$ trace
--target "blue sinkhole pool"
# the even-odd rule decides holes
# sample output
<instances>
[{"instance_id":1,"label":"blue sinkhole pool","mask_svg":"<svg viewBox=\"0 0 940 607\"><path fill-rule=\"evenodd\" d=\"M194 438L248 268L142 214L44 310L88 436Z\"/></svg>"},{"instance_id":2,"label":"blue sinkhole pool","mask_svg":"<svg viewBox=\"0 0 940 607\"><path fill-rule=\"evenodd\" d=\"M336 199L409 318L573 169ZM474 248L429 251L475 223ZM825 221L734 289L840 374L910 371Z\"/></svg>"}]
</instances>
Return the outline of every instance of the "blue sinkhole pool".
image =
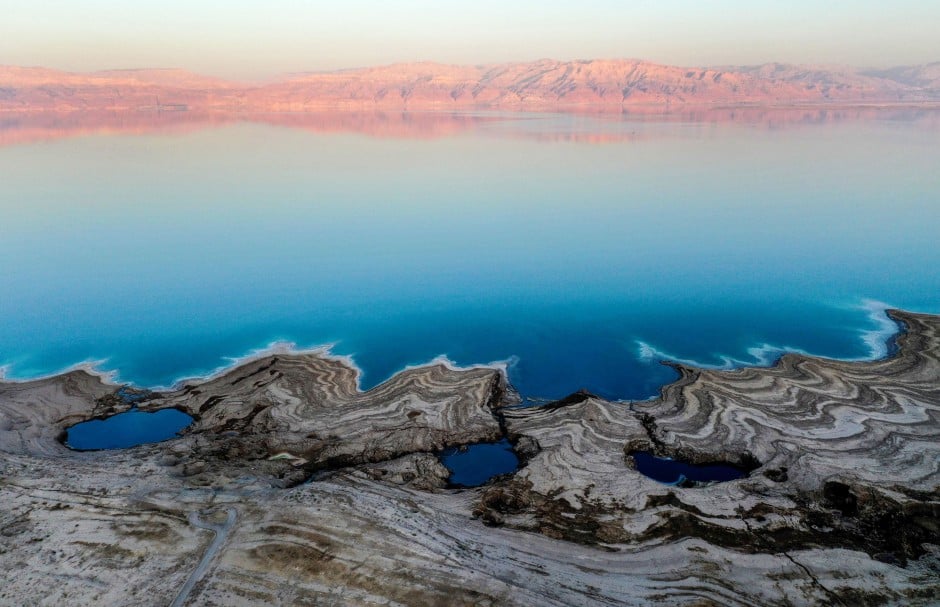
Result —
<instances>
[{"instance_id":1,"label":"blue sinkhole pool","mask_svg":"<svg viewBox=\"0 0 940 607\"><path fill-rule=\"evenodd\" d=\"M119 449L132 447L144 444L164 441L178 436L179 432L191 424L194 418L176 409L165 409L153 412L146 412L132 409L126 412L114 415L104 419L96 419L79 423L67 429L66 434L65 445L72 449L81 451Z\"/></svg>"},{"instance_id":2,"label":"blue sinkhole pool","mask_svg":"<svg viewBox=\"0 0 940 607\"><path fill-rule=\"evenodd\" d=\"M450 484L463 487L476 487L484 484L494 477L513 472L519 468L519 461L508 440L504 439L498 442L488 443L480 443L463 447L459 447L448 449L440 453L440 460L451 473L449 480Z\"/></svg>"},{"instance_id":3,"label":"blue sinkhole pool","mask_svg":"<svg viewBox=\"0 0 940 607\"><path fill-rule=\"evenodd\" d=\"M665 484L674 485L680 485L702 483L723 482L746 477L749 471L743 467L725 463L692 464L677 460L655 456L647 452L631 452L638 471L648 477Z\"/></svg>"}]
</instances>

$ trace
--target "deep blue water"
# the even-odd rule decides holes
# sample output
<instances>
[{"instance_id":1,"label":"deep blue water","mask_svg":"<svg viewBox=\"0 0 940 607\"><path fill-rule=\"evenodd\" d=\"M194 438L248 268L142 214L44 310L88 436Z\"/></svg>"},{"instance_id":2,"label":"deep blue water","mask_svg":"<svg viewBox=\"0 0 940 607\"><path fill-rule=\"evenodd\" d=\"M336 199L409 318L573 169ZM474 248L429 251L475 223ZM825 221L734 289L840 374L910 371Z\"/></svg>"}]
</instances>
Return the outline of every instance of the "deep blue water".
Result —
<instances>
[{"instance_id":1,"label":"deep blue water","mask_svg":"<svg viewBox=\"0 0 940 607\"><path fill-rule=\"evenodd\" d=\"M144 412L134 409L102 419L94 419L74 425L67 430L66 445L73 449L80 450L121 449L148 443L160 442L174 437L193 421L192 417L185 413L175 409L165 409L153 412Z\"/></svg>"},{"instance_id":2,"label":"deep blue water","mask_svg":"<svg viewBox=\"0 0 940 607\"><path fill-rule=\"evenodd\" d=\"M657 457L645 452L635 452L631 454L635 462L637 471L653 479L666 484L679 484L684 481L701 482L723 482L740 478L747 476L747 472L739 467L727 464L718 463L708 464L692 464L672 459Z\"/></svg>"},{"instance_id":3,"label":"deep blue water","mask_svg":"<svg viewBox=\"0 0 940 607\"><path fill-rule=\"evenodd\" d=\"M846 359L880 356L893 327L881 313L885 305L940 313L940 170L940 120L924 114L852 119L822 115L807 121L712 122L542 115L496 116L430 139L423 130L385 139L354 131L320 132L252 124L142 135L96 135L0 147L0 360L10 378L36 377L90 361L141 387L167 386L182 378L203 375L280 339L305 347L329 344L362 367L362 387L373 386L407 365L424 363L442 354L461 365L507 360L511 380L524 396L559 398L582 387L606 397L646 398L675 376L657 361L668 357L716 367L769 363L787 348Z\"/></svg>"},{"instance_id":4,"label":"deep blue water","mask_svg":"<svg viewBox=\"0 0 940 607\"><path fill-rule=\"evenodd\" d=\"M519 461L507 439L493 443L480 443L461 448L454 448L443 451L440 455L441 462L450 470L449 484L467 487L474 487L482 485L495 476L513 472L518 468Z\"/></svg>"}]
</instances>

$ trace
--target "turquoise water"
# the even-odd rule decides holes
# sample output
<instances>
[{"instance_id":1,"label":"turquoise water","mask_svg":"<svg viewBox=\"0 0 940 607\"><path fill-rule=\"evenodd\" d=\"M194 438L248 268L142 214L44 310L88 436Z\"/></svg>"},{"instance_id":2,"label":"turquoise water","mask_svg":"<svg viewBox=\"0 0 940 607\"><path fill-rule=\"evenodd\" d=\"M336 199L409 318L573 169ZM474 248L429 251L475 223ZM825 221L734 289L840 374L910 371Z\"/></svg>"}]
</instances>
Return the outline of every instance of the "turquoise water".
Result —
<instances>
[{"instance_id":1,"label":"turquoise water","mask_svg":"<svg viewBox=\"0 0 940 607\"><path fill-rule=\"evenodd\" d=\"M433 137L421 129L384 138L350 130L319 131L246 123L145 134L96 134L0 147L0 362L9 378L36 377L87 361L141 387L158 387L211 372L278 340L306 347L328 344L360 365L364 389L404 368L445 355L459 365L505 361L514 385L527 397L559 398L582 387L606 397L645 398L675 376L657 361L672 358L712 366L766 364L787 349L844 358L879 356L893 328L880 311L887 305L940 313L940 170L940 130L934 117L895 115L858 120L720 122L542 115L488 116Z\"/></svg>"}]
</instances>

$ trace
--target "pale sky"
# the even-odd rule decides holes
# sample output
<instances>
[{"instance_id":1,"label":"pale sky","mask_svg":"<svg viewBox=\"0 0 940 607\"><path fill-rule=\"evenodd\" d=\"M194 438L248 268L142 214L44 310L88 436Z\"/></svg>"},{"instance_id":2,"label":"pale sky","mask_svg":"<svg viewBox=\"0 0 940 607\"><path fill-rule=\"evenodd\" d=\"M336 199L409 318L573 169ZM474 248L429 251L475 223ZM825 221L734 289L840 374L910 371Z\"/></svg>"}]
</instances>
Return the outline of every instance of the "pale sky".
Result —
<instances>
[{"instance_id":1,"label":"pale sky","mask_svg":"<svg viewBox=\"0 0 940 607\"><path fill-rule=\"evenodd\" d=\"M539 59L638 58L678 65L754 64L771 61L883 67L940 61L940 0L792 0L788 1L704 0L401 0L395 1L355 0L0 0L0 64L37 65L76 71L140 67L179 67L205 74L246 79L271 77L287 72L343 68L423 60L472 64Z\"/></svg>"}]
</instances>

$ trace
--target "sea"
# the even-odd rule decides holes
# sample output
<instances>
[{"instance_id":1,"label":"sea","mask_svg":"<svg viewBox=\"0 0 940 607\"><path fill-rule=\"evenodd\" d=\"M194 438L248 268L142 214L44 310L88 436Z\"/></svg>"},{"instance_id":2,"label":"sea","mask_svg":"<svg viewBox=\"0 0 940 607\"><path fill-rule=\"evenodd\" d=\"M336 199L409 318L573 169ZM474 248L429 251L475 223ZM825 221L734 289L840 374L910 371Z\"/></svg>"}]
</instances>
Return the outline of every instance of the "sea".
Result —
<instances>
[{"instance_id":1,"label":"sea","mask_svg":"<svg viewBox=\"0 0 940 607\"><path fill-rule=\"evenodd\" d=\"M609 399L648 399L677 376L664 360L717 369L769 364L791 351L849 360L883 358L898 327L883 313L889 308L940 313L940 112L914 109L735 110L666 114L515 113L489 112L237 116L203 120L161 116L82 123L81 115L35 123L11 115L0 118L0 361L5 379L28 380L84 365L110 375L114 381L152 389L211 374L264 351L325 348L360 368L360 387L365 391L405 368L444 359L457 366L500 364L527 403L557 399L582 388Z\"/></svg>"}]
</instances>

